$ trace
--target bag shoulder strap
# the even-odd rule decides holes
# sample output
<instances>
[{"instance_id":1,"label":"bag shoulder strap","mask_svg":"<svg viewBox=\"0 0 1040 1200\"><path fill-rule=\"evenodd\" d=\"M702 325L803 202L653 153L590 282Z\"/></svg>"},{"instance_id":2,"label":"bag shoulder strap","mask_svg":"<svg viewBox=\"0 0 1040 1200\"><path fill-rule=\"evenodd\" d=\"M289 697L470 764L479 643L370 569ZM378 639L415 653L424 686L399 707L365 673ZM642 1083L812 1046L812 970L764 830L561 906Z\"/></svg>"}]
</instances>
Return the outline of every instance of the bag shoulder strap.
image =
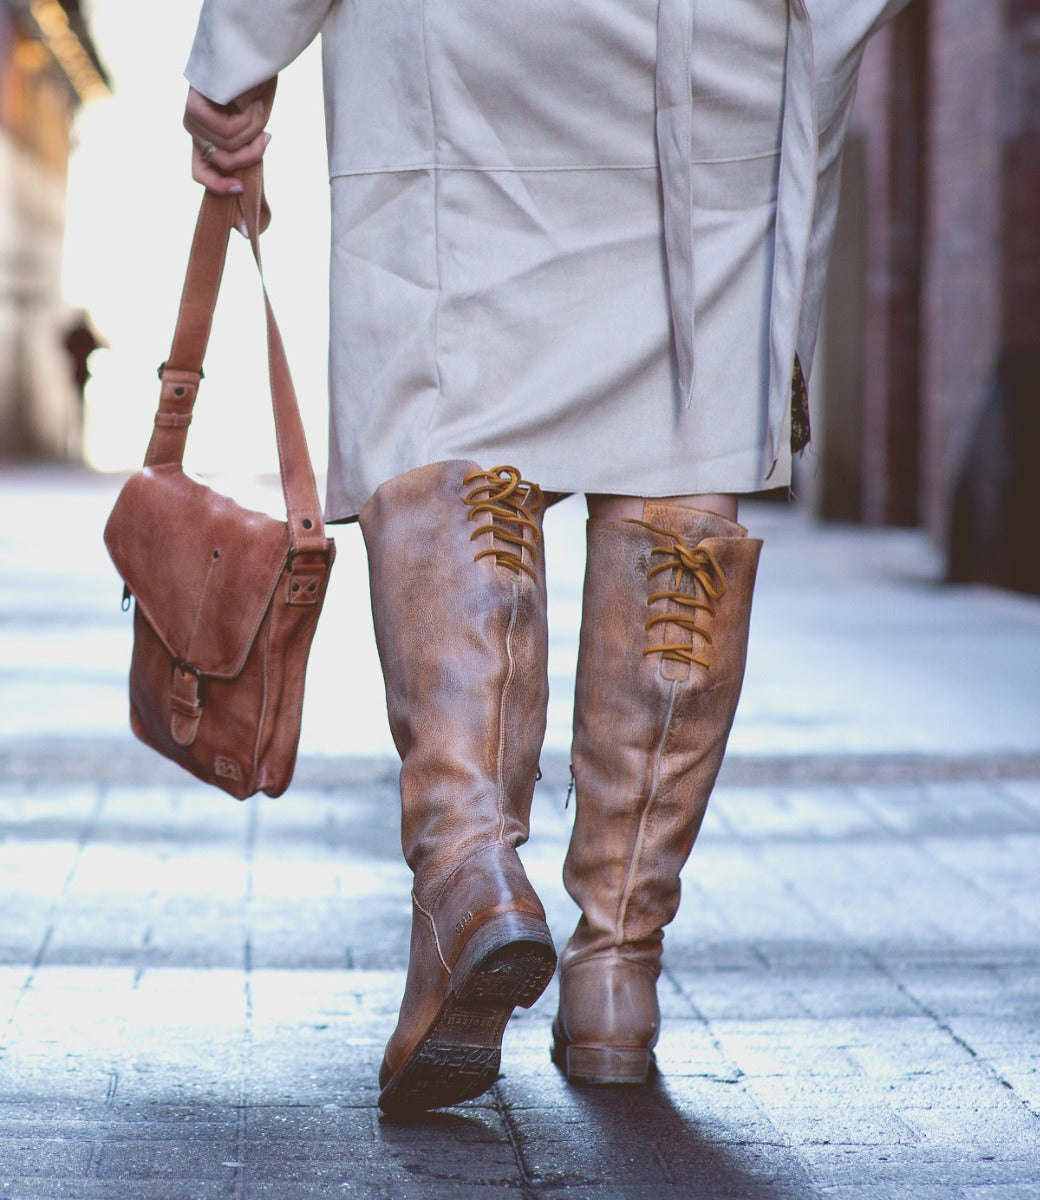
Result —
<instances>
[{"instance_id":1,"label":"bag shoulder strap","mask_svg":"<svg viewBox=\"0 0 1040 1200\"><path fill-rule=\"evenodd\" d=\"M181 464L199 385L203 377L203 364L224 269L231 228L244 221L258 269L265 302L270 385L282 487L286 507L291 548L294 554L326 553L329 547L297 398L279 329L264 282L259 244L263 195L261 165L241 173L245 190L241 197L204 193L194 234L170 354L159 370L161 385L159 406L145 460L145 466Z\"/></svg>"}]
</instances>

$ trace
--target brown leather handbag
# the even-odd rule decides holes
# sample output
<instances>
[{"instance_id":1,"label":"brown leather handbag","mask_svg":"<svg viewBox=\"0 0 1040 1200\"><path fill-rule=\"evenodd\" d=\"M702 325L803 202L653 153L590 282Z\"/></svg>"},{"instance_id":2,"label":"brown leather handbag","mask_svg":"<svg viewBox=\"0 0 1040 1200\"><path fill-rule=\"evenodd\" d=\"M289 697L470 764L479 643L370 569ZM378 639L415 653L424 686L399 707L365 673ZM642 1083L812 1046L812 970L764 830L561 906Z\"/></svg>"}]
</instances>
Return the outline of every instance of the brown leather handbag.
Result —
<instances>
[{"instance_id":1,"label":"brown leather handbag","mask_svg":"<svg viewBox=\"0 0 1040 1200\"><path fill-rule=\"evenodd\" d=\"M258 266L262 200L261 173L258 168L246 173L246 193L241 199L205 193L196 228L170 356L160 368L160 403L144 466L125 483L106 525L104 542L125 583L124 606L134 597L134 640L130 674L130 721L139 739L202 779L242 800L258 791L277 796L290 784L298 747L306 665L334 556L334 543L327 539L305 436L281 338L265 288L270 378L286 521L248 510L183 473L182 461L232 226L245 222Z\"/></svg>"}]
</instances>

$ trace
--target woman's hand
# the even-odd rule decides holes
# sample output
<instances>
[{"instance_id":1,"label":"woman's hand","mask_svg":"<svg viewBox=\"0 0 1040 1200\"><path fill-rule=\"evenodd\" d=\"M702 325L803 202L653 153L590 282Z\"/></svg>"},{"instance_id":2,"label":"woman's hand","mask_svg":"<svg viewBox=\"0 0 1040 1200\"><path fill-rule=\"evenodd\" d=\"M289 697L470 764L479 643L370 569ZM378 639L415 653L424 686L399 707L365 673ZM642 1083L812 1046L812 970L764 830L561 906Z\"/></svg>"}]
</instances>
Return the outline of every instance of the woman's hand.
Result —
<instances>
[{"instance_id":1,"label":"woman's hand","mask_svg":"<svg viewBox=\"0 0 1040 1200\"><path fill-rule=\"evenodd\" d=\"M221 195L239 195L244 187L235 173L260 162L271 136L264 131L272 109L277 80L273 78L250 89L226 105L219 105L204 96L193 88L189 89L183 123L193 140L192 176L211 191Z\"/></svg>"}]
</instances>

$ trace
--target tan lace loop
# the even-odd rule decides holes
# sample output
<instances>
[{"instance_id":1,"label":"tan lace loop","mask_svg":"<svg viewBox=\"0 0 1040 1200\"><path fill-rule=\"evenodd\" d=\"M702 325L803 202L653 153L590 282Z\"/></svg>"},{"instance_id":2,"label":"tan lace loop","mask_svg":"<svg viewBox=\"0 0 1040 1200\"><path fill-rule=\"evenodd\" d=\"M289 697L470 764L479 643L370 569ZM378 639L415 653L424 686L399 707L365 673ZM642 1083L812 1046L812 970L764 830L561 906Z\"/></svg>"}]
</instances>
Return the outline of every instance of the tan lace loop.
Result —
<instances>
[{"instance_id":1,"label":"tan lace loop","mask_svg":"<svg viewBox=\"0 0 1040 1200\"><path fill-rule=\"evenodd\" d=\"M726 579L722 568L712 551L703 545L688 547L676 533L641 520L625 518L627 522L643 527L659 536L669 539L670 545L653 547L650 554L664 556L663 561L652 564L646 574L649 581L664 572L673 572L672 588L651 593L647 601L648 606L663 601L670 601L692 612L686 613L661 613L648 619L644 627L648 633L659 625L673 624L691 633L691 644L687 646L673 643L664 643L648 647L643 651L644 655L660 653L664 659L687 664L697 664L707 669L711 666L706 659L695 655L692 643L695 634L710 646L712 639L710 633L696 624L697 614L702 611L713 617L716 611L714 602L720 600L726 592ZM684 575L689 575L706 598L702 599L681 590Z\"/></svg>"},{"instance_id":2,"label":"tan lace loop","mask_svg":"<svg viewBox=\"0 0 1040 1200\"><path fill-rule=\"evenodd\" d=\"M515 466L495 466L486 472L473 472L464 477L463 486L474 485L462 499L470 508L468 519L473 520L480 514L490 517L490 521L474 530L470 541L490 532L496 541L506 543L505 547L498 545L480 550L475 556L474 561L493 555L497 565L518 574L525 573L536 580L537 546L541 539L540 531L532 516L542 508L544 501L541 489L535 484L523 480ZM525 561L525 551L531 562Z\"/></svg>"}]
</instances>

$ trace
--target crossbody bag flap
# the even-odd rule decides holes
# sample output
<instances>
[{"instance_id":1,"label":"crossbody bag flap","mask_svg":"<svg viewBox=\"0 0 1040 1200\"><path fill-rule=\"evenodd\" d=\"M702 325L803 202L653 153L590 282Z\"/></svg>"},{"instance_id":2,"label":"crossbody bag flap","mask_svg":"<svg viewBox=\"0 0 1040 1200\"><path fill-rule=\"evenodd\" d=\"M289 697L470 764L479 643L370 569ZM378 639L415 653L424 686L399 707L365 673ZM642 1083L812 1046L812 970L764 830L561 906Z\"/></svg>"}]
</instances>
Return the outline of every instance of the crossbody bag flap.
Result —
<instances>
[{"instance_id":1,"label":"crossbody bag flap","mask_svg":"<svg viewBox=\"0 0 1040 1200\"><path fill-rule=\"evenodd\" d=\"M290 548L287 524L265 514L248 510L185 475L177 463L143 468L125 483L104 531L108 551L141 612L175 661L205 676L230 679L240 674L280 579L284 576ZM155 538L164 539L161 548L155 545Z\"/></svg>"}]
</instances>

